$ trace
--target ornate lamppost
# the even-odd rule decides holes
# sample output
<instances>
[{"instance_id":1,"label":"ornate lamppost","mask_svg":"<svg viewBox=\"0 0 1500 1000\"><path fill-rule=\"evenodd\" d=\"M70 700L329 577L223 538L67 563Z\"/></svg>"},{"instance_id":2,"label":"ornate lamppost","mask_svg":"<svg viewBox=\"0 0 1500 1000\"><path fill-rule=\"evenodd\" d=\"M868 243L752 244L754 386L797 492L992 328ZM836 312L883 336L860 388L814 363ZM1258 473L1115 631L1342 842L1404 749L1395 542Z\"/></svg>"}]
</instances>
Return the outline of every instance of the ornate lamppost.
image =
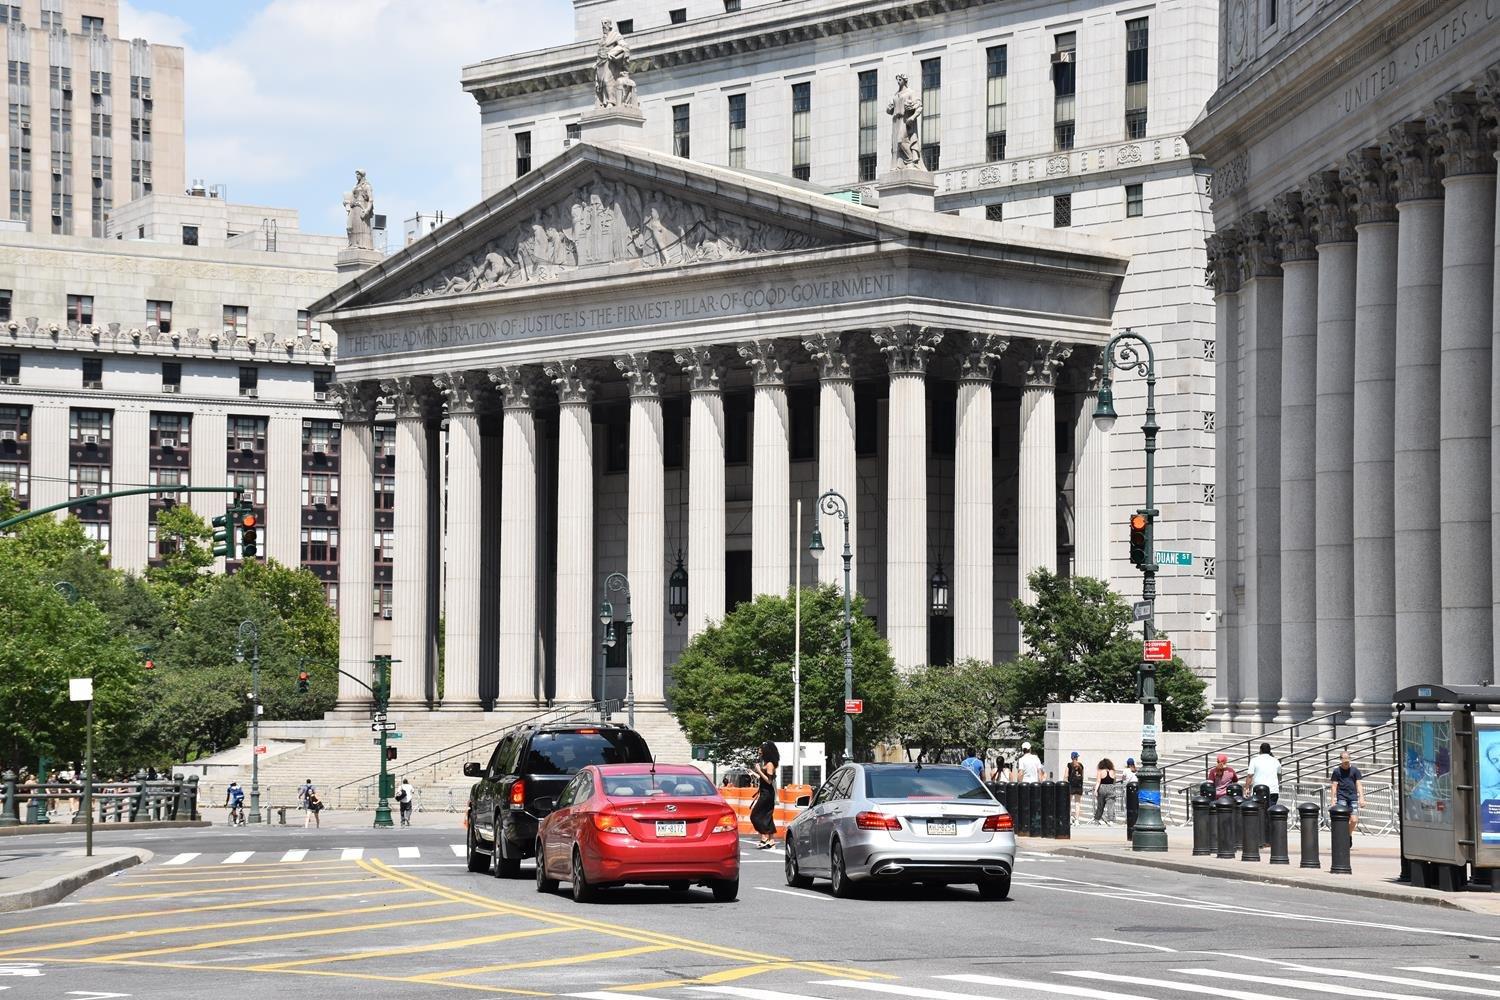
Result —
<instances>
[{"instance_id":1,"label":"ornate lamppost","mask_svg":"<svg viewBox=\"0 0 1500 1000\"><path fill-rule=\"evenodd\" d=\"M620 624L623 628L623 641L625 645L626 677L626 699L628 725L633 729L635 724L632 650L630 640L633 623L631 611L631 594L629 580L624 574L615 571L605 579L605 592L622 592L624 597L624 616ZM611 603L607 598L601 602L599 619L606 631L605 643L610 646L615 637L614 611ZM605 693L601 685L601 702Z\"/></svg>"},{"instance_id":2,"label":"ornate lamppost","mask_svg":"<svg viewBox=\"0 0 1500 1000\"><path fill-rule=\"evenodd\" d=\"M844 603L844 645L843 654L844 676L844 692L846 703L853 699L852 676L852 616L851 593L852 554L851 541L851 520L846 499L839 493L831 489L826 491L819 497L817 506L820 513L837 516L842 522L844 539L842 554L844 577L843 599ZM846 711L844 717L845 742L844 759L849 762L853 759L854 729L853 716ZM820 528L815 524L809 547L810 551L817 553L825 551Z\"/></svg>"}]
</instances>

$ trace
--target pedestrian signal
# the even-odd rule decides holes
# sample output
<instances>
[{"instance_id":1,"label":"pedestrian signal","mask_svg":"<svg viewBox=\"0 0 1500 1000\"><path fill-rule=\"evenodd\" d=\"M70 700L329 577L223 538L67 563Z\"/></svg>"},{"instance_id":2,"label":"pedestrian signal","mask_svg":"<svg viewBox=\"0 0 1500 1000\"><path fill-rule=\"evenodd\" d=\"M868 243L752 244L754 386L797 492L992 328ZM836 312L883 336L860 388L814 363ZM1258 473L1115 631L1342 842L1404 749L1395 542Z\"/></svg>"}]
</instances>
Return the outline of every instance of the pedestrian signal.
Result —
<instances>
[{"instance_id":1,"label":"pedestrian signal","mask_svg":"<svg viewBox=\"0 0 1500 1000\"><path fill-rule=\"evenodd\" d=\"M1130 558L1131 563L1138 568L1144 568L1148 561L1148 545L1147 536L1150 524L1150 520L1145 514L1137 513L1132 515L1129 520L1129 536Z\"/></svg>"},{"instance_id":2,"label":"pedestrian signal","mask_svg":"<svg viewBox=\"0 0 1500 1000\"><path fill-rule=\"evenodd\" d=\"M393 746L388 746L386 749L386 759L389 761L393 761L397 759L397 748Z\"/></svg>"}]
</instances>

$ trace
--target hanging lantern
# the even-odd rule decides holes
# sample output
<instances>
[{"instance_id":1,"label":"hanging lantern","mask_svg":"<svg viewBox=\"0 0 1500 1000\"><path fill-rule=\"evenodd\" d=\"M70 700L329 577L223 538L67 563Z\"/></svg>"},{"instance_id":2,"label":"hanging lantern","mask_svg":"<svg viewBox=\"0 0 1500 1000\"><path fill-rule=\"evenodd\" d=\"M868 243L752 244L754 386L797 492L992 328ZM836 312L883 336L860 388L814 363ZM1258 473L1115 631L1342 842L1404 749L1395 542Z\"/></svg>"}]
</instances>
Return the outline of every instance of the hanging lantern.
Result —
<instances>
[{"instance_id":1,"label":"hanging lantern","mask_svg":"<svg viewBox=\"0 0 1500 1000\"><path fill-rule=\"evenodd\" d=\"M951 594L949 580L940 562L929 580L930 602L930 614L935 617L946 617L949 613L951 605Z\"/></svg>"},{"instance_id":2,"label":"hanging lantern","mask_svg":"<svg viewBox=\"0 0 1500 1000\"><path fill-rule=\"evenodd\" d=\"M668 609L679 626L688 611L688 575L683 563L681 550L679 548L676 559L676 565L669 577L668 584Z\"/></svg>"}]
</instances>

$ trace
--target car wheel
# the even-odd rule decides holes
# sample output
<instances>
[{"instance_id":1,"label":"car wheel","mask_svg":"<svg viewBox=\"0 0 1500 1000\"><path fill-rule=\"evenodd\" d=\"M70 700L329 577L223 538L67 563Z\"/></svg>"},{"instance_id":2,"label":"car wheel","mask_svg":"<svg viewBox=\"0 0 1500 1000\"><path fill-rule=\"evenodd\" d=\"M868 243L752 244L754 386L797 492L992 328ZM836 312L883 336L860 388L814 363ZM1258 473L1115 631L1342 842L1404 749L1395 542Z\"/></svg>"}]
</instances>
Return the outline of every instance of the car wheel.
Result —
<instances>
[{"instance_id":1,"label":"car wheel","mask_svg":"<svg viewBox=\"0 0 1500 1000\"><path fill-rule=\"evenodd\" d=\"M596 899L597 891L587 880L580 852L575 849L572 857L571 880L572 899L578 903L589 903Z\"/></svg>"},{"instance_id":2,"label":"car wheel","mask_svg":"<svg viewBox=\"0 0 1500 1000\"><path fill-rule=\"evenodd\" d=\"M669 890L675 893L680 893L689 891L691 884L685 881L676 881L668 884Z\"/></svg>"},{"instance_id":3,"label":"car wheel","mask_svg":"<svg viewBox=\"0 0 1500 1000\"><path fill-rule=\"evenodd\" d=\"M482 874L488 872L491 862L491 857L477 849L477 838L471 823L467 835L467 866L469 872Z\"/></svg>"},{"instance_id":4,"label":"car wheel","mask_svg":"<svg viewBox=\"0 0 1500 1000\"><path fill-rule=\"evenodd\" d=\"M1009 873L1001 876L995 876L983 879L977 884L980 897L985 900L1003 900L1007 898L1010 890L1011 877Z\"/></svg>"},{"instance_id":5,"label":"car wheel","mask_svg":"<svg viewBox=\"0 0 1500 1000\"><path fill-rule=\"evenodd\" d=\"M785 844L785 881L788 886L800 889L808 889L813 883L813 878L801 874L798 859L797 859L792 836L787 836Z\"/></svg>"},{"instance_id":6,"label":"car wheel","mask_svg":"<svg viewBox=\"0 0 1500 1000\"><path fill-rule=\"evenodd\" d=\"M709 884L716 902L732 902L737 898L740 880L736 879L715 880Z\"/></svg>"},{"instance_id":7,"label":"car wheel","mask_svg":"<svg viewBox=\"0 0 1500 1000\"><path fill-rule=\"evenodd\" d=\"M520 858L509 858L504 855L504 836L500 817L496 815L494 830L495 830L493 851L494 867L493 872L496 878L513 879L520 876Z\"/></svg>"},{"instance_id":8,"label":"car wheel","mask_svg":"<svg viewBox=\"0 0 1500 1000\"><path fill-rule=\"evenodd\" d=\"M558 888L559 884L558 880L548 877L546 872L542 845L539 841L536 846L536 889L537 893L549 894L555 892Z\"/></svg>"},{"instance_id":9,"label":"car wheel","mask_svg":"<svg viewBox=\"0 0 1500 1000\"><path fill-rule=\"evenodd\" d=\"M831 848L830 861L831 888L834 896L838 898L850 898L855 895L855 886L847 874L844 856L841 844L835 840Z\"/></svg>"}]
</instances>

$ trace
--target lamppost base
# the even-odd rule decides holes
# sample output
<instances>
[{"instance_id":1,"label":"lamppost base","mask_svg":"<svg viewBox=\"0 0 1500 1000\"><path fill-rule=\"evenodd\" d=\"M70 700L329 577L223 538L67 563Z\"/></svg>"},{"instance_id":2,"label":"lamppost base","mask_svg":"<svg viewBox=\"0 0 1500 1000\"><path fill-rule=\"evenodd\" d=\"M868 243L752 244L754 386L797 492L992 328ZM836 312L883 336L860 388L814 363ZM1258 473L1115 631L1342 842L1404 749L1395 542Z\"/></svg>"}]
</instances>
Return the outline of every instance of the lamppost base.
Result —
<instances>
[{"instance_id":1,"label":"lamppost base","mask_svg":"<svg viewBox=\"0 0 1500 1000\"><path fill-rule=\"evenodd\" d=\"M1168 851L1168 839L1166 830L1163 828L1147 830L1142 828L1138 821L1131 844L1133 852L1155 852L1160 853Z\"/></svg>"},{"instance_id":2,"label":"lamppost base","mask_svg":"<svg viewBox=\"0 0 1500 1000\"><path fill-rule=\"evenodd\" d=\"M388 829L393 828L394 825L391 812L388 801L382 798L375 812L373 827Z\"/></svg>"}]
</instances>

